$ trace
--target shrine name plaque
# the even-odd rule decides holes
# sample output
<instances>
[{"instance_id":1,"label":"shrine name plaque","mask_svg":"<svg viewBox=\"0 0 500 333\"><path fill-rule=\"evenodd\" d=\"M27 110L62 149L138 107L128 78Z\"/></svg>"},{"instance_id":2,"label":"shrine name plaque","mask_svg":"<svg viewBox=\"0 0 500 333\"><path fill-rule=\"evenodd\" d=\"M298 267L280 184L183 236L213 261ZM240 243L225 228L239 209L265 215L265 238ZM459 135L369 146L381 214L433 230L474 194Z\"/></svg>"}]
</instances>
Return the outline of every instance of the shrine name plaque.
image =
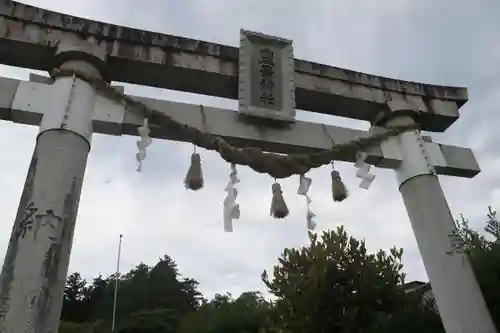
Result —
<instances>
[{"instance_id":1,"label":"shrine name plaque","mask_svg":"<svg viewBox=\"0 0 500 333\"><path fill-rule=\"evenodd\" d=\"M248 115L290 121L295 120L295 95L294 72L293 41L282 38L276 37L241 29L240 33L239 74L239 112Z\"/></svg>"}]
</instances>

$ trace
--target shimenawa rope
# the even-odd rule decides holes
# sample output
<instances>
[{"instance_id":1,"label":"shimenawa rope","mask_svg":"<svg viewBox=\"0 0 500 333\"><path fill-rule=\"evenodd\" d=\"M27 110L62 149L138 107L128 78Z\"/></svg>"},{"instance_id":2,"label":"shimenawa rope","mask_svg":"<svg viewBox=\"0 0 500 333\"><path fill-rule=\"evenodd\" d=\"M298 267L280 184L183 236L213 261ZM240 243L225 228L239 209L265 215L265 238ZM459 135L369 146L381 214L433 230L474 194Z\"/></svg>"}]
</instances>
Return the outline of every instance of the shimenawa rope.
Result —
<instances>
[{"instance_id":1,"label":"shimenawa rope","mask_svg":"<svg viewBox=\"0 0 500 333\"><path fill-rule=\"evenodd\" d=\"M87 82L98 91L119 102L123 102L131 108L141 112L153 124L159 125L175 132L180 132L194 145L210 150L217 151L223 159L232 164L245 165L260 173L266 173L275 178L286 178L292 175L304 175L311 169L326 165L337 159L341 155L347 152L355 152L375 146L387 139L405 132L418 129L418 125L414 124L403 126L391 127L385 132L339 144L334 144L332 148L320 152L305 154L291 154L285 155L266 152L254 147L241 148L233 147L221 137L213 134L203 132L194 127L180 123L164 113L154 109L132 98L112 87L105 81L87 75L79 71L54 69L51 73L51 78L62 77L76 77Z\"/></svg>"}]
</instances>

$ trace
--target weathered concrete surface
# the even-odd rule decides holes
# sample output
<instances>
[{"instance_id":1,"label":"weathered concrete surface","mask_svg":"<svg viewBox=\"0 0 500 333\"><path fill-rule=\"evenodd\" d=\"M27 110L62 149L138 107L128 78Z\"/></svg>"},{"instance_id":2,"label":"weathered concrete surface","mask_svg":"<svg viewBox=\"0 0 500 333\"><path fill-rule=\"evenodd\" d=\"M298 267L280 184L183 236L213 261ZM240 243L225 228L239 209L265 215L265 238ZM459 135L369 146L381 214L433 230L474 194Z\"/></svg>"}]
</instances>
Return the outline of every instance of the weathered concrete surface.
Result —
<instances>
[{"instance_id":1,"label":"weathered concrete surface","mask_svg":"<svg viewBox=\"0 0 500 333\"><path fill-rule=\"evenodd\" d=\"M91 85L75 77L60 77L50 86L52 90L37 91L11 80L6 80L0 95L0 115L16 121L36 125L40 124L40 130L25 184L0 277L0 333L57 333L62 309L63 297L82 185L92 134L92 114L96 93ZM76 53L83 53L89 56L88 46L77 43L60 45L58 52L66 54L64 60L58 67L62 69L74 69L82 71L91 76L100 78L100 72L88 62L82 60ZM22 88L28 88L29 93L38 92L35 99L27 101L19 98ZM25 112L14 112L16 104L29 111ZM93 62L103 61L96 57ZM7 104L11 103L10 112Z\"/></svg>"},{"instance_id":2,"label":"weathered concrete surface","mask_svg":"<svg viewBox=\"0 0 500 333\"><path fill-rule=\"evenodd\" d=\"M344 143L359 137L369 137L370 133L366 131L302 121L286 124L255 120L239 115L236 111L134 96L132 97L168 115L179 122L193 126L200 130L222 136L230 143L237 147L255 146L270 152L283 153L300 153L323 150L331 147L332 143ZM39 125L43 113L35 102L50 95L52 86L44 83L49 82L41 78L36 79L41 83L20 81L0 77L0 119L31 125ZM95 133L114 135L137 135L137 128L143 124L143 117L133 110L125 109L123 104L112 101L98 94L95 100L93 115L93 129ZM426 148L430 151L431 161L439 174L471 178L481 171L471 149L430 142L426 142ZM397 169L403 157L393 139L384 143L381 148L370 149L367 163L383 168ZM150 122L152 138L189 142L181 133L174 132ZM341 156L339 160L351 162L356 161L353 153Z\"/></svg>"},{"instance_id":3,"label":"weathered concrete surface","mask_svg":"<svg viewBox=\"0 0 500 333\"><path fill-rule=\"evenodd\" d=\"M71 249L79 200L89 148L88 143L82 138L69 131L45 131L38 137L19 207L0 278L0 333L57 333L62 305L63 295Z\"/></svg>"},{"instance_id":4,"label":"weathered concrete surface","mask_svg":"<svg viewBox=\"0 0 500 333\"><path fill-rule=\"evenodd\" d=\"M454 219L450 211L437 177L433 175L421 175L404 182L400 189L422 257L432 288L442 321L447 333L464 333L468 332L487 333L497 333L467 255L458 248L453 248L453 234L456 230Z\"/></svg>"},{"instance_id":5,"label":"weathered concrete surface","mask_svg":"<svg viewBox=\"0 0 500 333\"><path fill-rule=\"evenodd\" d=\"M497 333L484 300L467 255L458 249L454 249L451 243L453 233L456 229L453 217L450 211L437 177L433 175L420 175L405 182L400 189L422 257L443 324L447 333Z\"/></svg>"},{"instance_id":6,"label":"weathered concrete surface","mask_svg":"<svg viewBox=\"0 0 500 333\"><path fill-rule=\"evenodd\" d=\"M432 288L435 300L445 329L447 333L497 333L468 257L463 248L463 241L459 235L457 228L444 194L429 158L429 151L423 147L425 142L417 131L402 133L397 139L403 153L402 162L399 167L395 169L399 187ZM411 116L399 116L387 122L392 126L415 123Z\"/></svg>"},{"instance_id":7,"label":"weathered concrete surface","mask_svg":"<svg viewBox=\"0 0 500 333\"><path fill-rule=\"evenodd\" d=\"M237 99L238 83L238 48L175 36L138 30L84 19L36 8L11 1L1 1L0 6L0 62L8 65L43 70L51 70L53 49L61 40L69 38L83 38L93 43L108 54L109 78L113 80L228 98ZM296 59L295 64L296 104L299 109L370 121L383 109L387 109L386 102L390 100L410 100L421 112L421 122L424 129L430 131L443 131L459 117L458 109L467 101L467 90L463 88L440 86L390 79Z\"/></svg>"}]
</instances>

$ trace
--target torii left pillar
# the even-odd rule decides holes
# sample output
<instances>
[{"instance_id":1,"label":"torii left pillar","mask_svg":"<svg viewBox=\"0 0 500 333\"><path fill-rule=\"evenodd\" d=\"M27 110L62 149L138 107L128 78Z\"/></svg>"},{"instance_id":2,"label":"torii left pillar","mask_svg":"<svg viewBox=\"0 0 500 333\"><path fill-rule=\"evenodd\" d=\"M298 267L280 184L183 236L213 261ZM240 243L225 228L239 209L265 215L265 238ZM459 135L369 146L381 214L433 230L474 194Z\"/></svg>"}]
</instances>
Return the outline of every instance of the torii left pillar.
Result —
<instances>
[{"instance_id":1,"label":"torii left pillar","mask_svg":"<svg viewBox=\"0 0 500 333\"><path fill-rule=\"evenodd\" d=\"M45 110L18 209L0 277L0 333L57 333L61 315L65 284L84 174L91 141L92 129L92 116L96 92L93 87L86 82L75 77L57 77L52 85L52 93L44 100L32 101ZM88 75L102 79L105 57L103 53L89 43L81 41L72 41L60 44L55 55L56 67L81 71Z\"/></svg>"}]
</instances>

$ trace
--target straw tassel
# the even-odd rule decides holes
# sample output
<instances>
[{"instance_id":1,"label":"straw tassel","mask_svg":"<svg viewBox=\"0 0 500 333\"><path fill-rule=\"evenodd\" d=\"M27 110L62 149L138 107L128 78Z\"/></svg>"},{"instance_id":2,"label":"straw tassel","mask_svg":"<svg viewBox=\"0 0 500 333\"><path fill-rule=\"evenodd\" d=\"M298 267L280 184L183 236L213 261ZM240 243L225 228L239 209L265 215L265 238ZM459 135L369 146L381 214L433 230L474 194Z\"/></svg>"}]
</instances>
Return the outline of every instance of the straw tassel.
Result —
<instances>
[{"instance_id":1,"label":"straw tassel","mask_svg":"<svg viewBox=\"0 0 500 333\"><path fill-rule=\"evenodd\" d=\"M271 215L272 216L279 219L285 218L289 213L289 211L285 202L282 192L281 186L279 183L275 182L272 186L272 191L273 193L271 207L270 211Z\"/></svg>"},{"instance_id":2,"label":"straw tassel","mask_svg":"<svg viewBox=\"0 0 500 333\"><path fill-rule=\"evenodd\" d=\"M184 180L185 186L188 189L196 191L202 188L204 184L203 175L201 164L201 158L199 154L195 152L191 156L191 164Z\"/></svg>"},{"instance_id":3,"label":"straw tassel","mask_svg":"<svg viewBox=\"0 0 500 333\"><path fill-rule=\"evenodd\" d=\"M334 169L331 171L332 183L332 192L333 200L336 202L340 202L346 199L348 195L348 193L347 189L340 176L339 172ZM333 167L333 162L332 164L332 169Z\"/></svg>"}]
</instances>

